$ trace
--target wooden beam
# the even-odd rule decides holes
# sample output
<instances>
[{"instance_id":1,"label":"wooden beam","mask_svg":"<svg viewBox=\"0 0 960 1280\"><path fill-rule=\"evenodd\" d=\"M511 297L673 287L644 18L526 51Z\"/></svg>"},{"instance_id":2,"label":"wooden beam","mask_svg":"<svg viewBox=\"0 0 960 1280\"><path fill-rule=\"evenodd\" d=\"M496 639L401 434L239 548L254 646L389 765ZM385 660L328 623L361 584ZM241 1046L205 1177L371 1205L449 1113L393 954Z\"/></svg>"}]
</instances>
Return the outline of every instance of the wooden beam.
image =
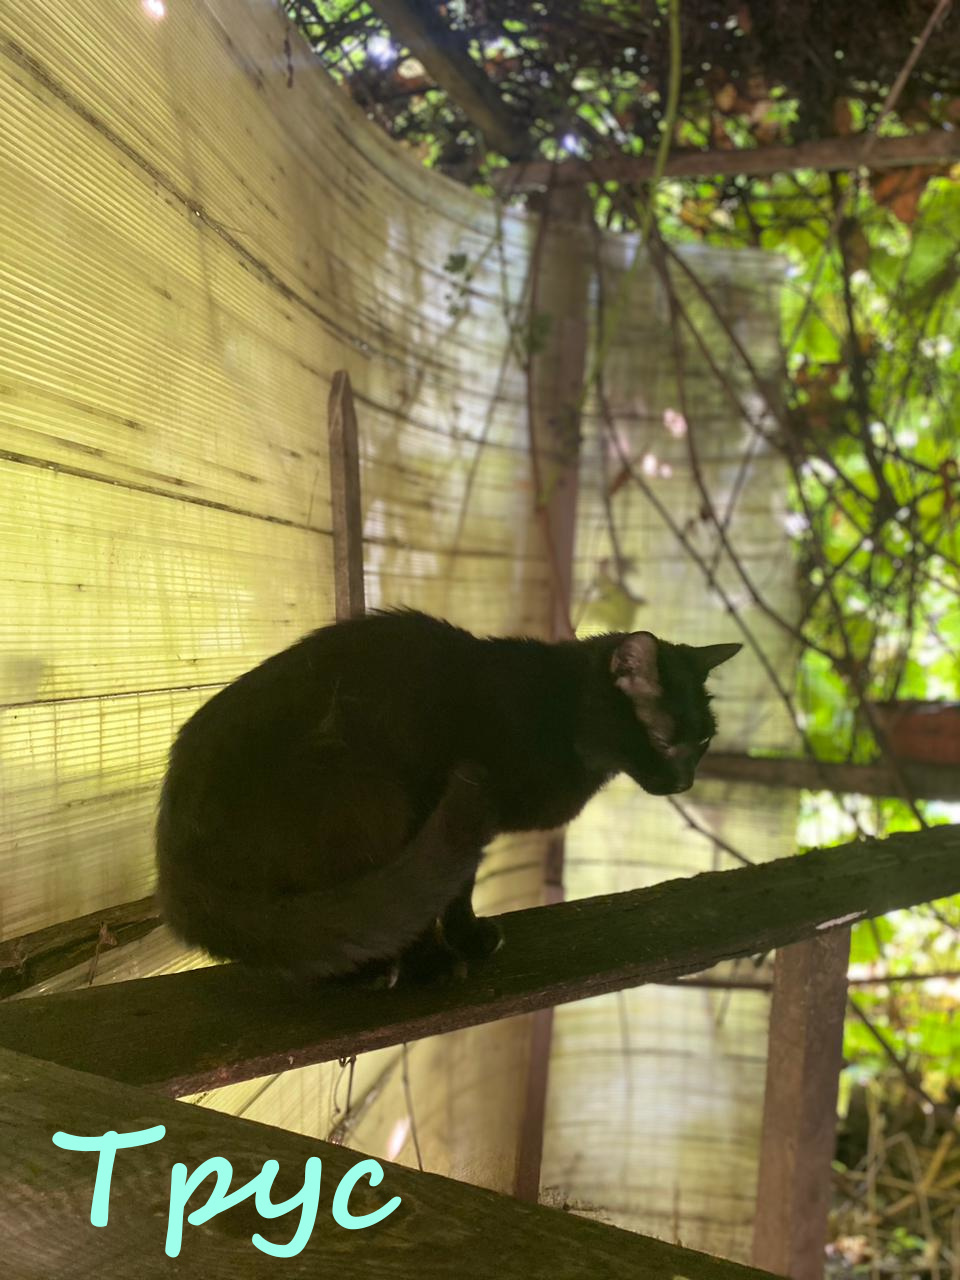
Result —
<instances>
[{"instance_id":1,"label":"wooden beam","mask_svg":"<svg viewBox=\"0 0 960 1280\"><path fill-rule=\"evenodd\" d=\"M885 763L866 765L821 762L802 758L767 758L709 751L698 767L698 777L765 786L883 797L900 795L894 773ZM953 766L901 762L899 767L913 796L922 799L960 800L960 770Z\"/></svg>"},{"instance_id":2,"label":"wooden beam","mask_svg":"<svg viewBox=\"0 0 960 1280\"><path fill-rule=\"evenodd\" d=\"M374 1190L364 1175L349 1196L348 1209L353 1215L371 1214L398 1195L401 1203L380 1222L365 1229L346 1230L332 1219L333 1196L343 1177L365 1156L343 1147L199 1107L188 1106L16 1054L0 1051L0 1219L4 1244L4 1273L19 1280L72 1280L80 1276L201 1276L214 1280L270 1276L376 1276L386 1280L447 1280L451 1276L496 1276L504 1280L523 1280L532 1274L565 1280L594 1276L617 1280L658 1280L675 1275L694 1280L768 1280L754 1269L548 1208L527 1205L468 1184L379 1161L383 1179ZM255 1232L277 1245L290 1242L302 1218L299 1205L276 1221L263 1218L250 1197L200 1226L184 1221L179 1257L166 1256L172 1165L182 1161L190 1174L214 1155L230 1162L230 1190L236 1191L260 1174L268 1158L280 1164L269 1197L275 1205L296 1195L303 1186L307 1159L320 1158L319 1211L302 1253L278 1262L262 1253L251 1240ZM166 1129L158 1141L117 1152L110 1181L107 1224L98 1228L89 1222L98 1155L54 1146L53 1133L100 1136L111 1130L125 1135L161 1125ZM190 1212L207 1203L215 1182L209 1176L191 1196Z\"/></svg>"},{"instance_id":3,"label":"wooden beam","mask_svg":"<svg viewBox=\"0 0 960 1280\"><path fill-rule=\"evenodd\" d=\"M759 176L805 169L839 171L856 169L863 163L873 170L920 165L950 165L960 161L960 131L934 130L906 136L874 138L871 134L855 134L792 145L709 151L674 150L669 154L662 176L685 178L749 175ZM547 161L532 161L500 169L490 180L500 191L519 192L532 188L598 182L640 183L650 181L654 174L655 158L651 156L618 156L595 160L571 159L556 165Z\"/></svg>"},{"instance_id":4,"label":"wooden beam","mask_svg":"<svg viewBox=\"0 0 960 1280\"><path fill-rule=\"evenodd\" d=\"M527 132L506 108L494 86L469 55L467 43L463 35L447 26L439 16L435 5L426 0L370 0L370 7L389 27L398 40L420 61L437 84L483 134L488 146L509 158L522 154L527 145Z\"/></svg>"},{"instance_id":5,"label":"wooden beam","mask_svg":"<svg viewBox=\"0 0 960 1280\"><path fill-rule=\"evenodd\" d=\"M850 930L842 928L814 939L778 950L775 965L752 1258L754 1264L796 1280L822 1280L831 1188L830 1168L835 1148L838 1080L841 1067Z\"/></svg>"},{"instance_id":6,"label":"wooden beam","mask_svg":"<svg viewBox=\"0 0 960 1280\"><path fill-rule=\"evenodd\" d=\"M0 999L27 989L88 960L93 961L100 951L129 943L147 935L162 922L153 895L130 902L118 904L5 941L0 944Z\"/></svg>"},{"instance_id":7,"label":"wooden beam","mask_svg":"<svg viewBox=\"0 0 960 1280\"><path fill-rule=\"evenodd\" d=\"M328 403L328 436L334 557L335 615L337 621L364 616L365 611L362 530L362 510L359 465L358 429L351 382L347 371L339 370L333 374Z\"/></svg>"},{"instance_id":8,"label":"wooden beam","mask_svg":"<svg viewBox=\"0 0 960 1280\"><path fill-rule=\"evenodd\" d=\"M861 841L761 865L666 882L650 888L511 913L500 918L506 945L457 987L359 991L327 981L309 992L232 964L18 1001L0 1006L0 1046L173 1095L183 1094L520 1014L607 992L703 971L721 960L765 952L859 919L960 892L960 824Z\"/></svg>"}]
</instances>

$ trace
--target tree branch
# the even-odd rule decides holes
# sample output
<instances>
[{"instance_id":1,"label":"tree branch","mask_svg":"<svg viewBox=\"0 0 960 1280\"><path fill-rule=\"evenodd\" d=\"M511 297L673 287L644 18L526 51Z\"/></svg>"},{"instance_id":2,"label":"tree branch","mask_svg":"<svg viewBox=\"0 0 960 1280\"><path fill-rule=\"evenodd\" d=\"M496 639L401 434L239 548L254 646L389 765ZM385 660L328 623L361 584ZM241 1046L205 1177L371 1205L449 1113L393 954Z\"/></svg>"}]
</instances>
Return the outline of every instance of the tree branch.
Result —
<instances>
[{"instance_id":1,"label":"tree branch","mask_svg":"<svg viewBox=\"0 0 960 1280\"><path fill-rule=\"evenodd\" d=\"M528 145L528 136L503 103L496 89L470 57L466 41L460 33L447 27L437 14L435 7L421 0L370 0L370 6L398 38L423 65L437 84L483 134L488 145L509 158L522 154Z\"/></svg>"}]
</instances>

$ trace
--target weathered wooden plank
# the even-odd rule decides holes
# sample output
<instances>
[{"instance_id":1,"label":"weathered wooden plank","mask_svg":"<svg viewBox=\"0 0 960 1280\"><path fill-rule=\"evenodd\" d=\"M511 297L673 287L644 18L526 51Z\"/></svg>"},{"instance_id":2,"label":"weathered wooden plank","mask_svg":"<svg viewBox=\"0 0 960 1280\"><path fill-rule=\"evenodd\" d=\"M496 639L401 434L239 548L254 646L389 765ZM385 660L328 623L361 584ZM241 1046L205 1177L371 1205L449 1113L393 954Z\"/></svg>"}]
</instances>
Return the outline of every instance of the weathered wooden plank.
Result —
<instances>
[{"instance_id":1,"label":"weathered wooden plank","mask_svg":"<svg viewBox=\"0 0 960 1280\"><path fill-rule=\"evenodd\" d=\"M339 621L362 616L365 610L361 496L359 462L358 428L353 395L349 374L343 369L333 374L328 404L328 435L330 470L330 486L334 549L335 618Z\"/></svg>"},{"instance_id":2,"label":"weathered wooden plank","mask_svg":"<svg viewBox=\"0 0 960 1280\"><path fill-rule=\"evenodd\" d=\"M757 785L795 789L830 790L836 793L875 796L895 796L899 794L898 784L889 766L881 763L868 765L825 762L802 758L782 758L749 756L733 753L709 752L698 766L698 777ZM927 764L921 765L900 761L899 769L915 798L950 800L960 799L960 771L954 766Z\"/></svg>"},{"instance_id":3,"label":"weathered wooden plank","mask_svg":"<svg viewBox=\"0 0 960 1280\"><path fill-rule=\"evenodd\" d=\"M488 145L509 157L521 154L529 145L527 132L514 118L501 100L495 87L470 57L463 35L447 26L438 14L436 6L420 0L371 0L371 8L387 23L394 34L424 66L435 81L483 134Z\"/></svg>"},{"instance_id":4,"label":"weathered wooden plank","mask_svg":"<svg viewBox=\"0 0 960 1280\"><path fill-rule=\"evenodd\" d=\"M160 924L159 912L153 894L130 902L122 903L0 943L0 999L22 991L87 960L93 961L99 951L135 941L149 933Z\"/></svg>"},{"instance_id":5,"label":"weathered wooden plank","mask_svg":"<svg viewBox=\"0 0 960 1280\"><path fill-rule=\"evenodd\" d=\"M401 1203L382 1221L363 1229L346 1230L332 1219L332 1200L342 1177L364 1157L348 1149L235 1117L146 1095L142 1091L0 1050L0 1229L4 1243L4 1274L19 1280L80 1280L107 1275L231 1277L329 1275L388 1278L471 1276L523 1280L532 1274L577 1280L582 1276L650 1280L681 1276L694 1280L761 1280L763 1272L443 1178L382 1162L383 1179L376 1189L360 1178L347 1203L352 1215L371 1214L398 1195ZM307 1159L321 1159L318 1214L303 1251L278 1263L251 1243L255 1231L272 1243L289 1243L302 1217L298 1206L277 1222L263 1219L249 1198L200 1227L184 1222L179 1256L166 1256L172 1165L182 1161L190 1173L214 1155L230 1161L233 1192L257 1176L268 1158L280 1163L270 1197L275 1205L302 1190ZM112 1130L124 1135L161 1125L166 1131L156 1142L117 1152L110 1187L108 1222L101 1228L90 1224L97 1156L54 1146L52 1134L101 1135ZM206 1203L214 1184L208 1177L189 1202L191 1212Z\"/></svg>"},{"instance_id":6,"label":"weathered wooden plank","mask_svg":"<svg viewBox=\"0 0 960 1280\"><path fill-rule=\"evenodd\" d=\"M760 865L665 882L650 888L502 915L506 946L457 987L358 991L327 982L306 993L271 977L228 965L14 1002L0 1007L0 1046L171 1094L182 1094L516 1015L603 993L701 971L723 959L766 952L860 919L960 892L960 824L859 842Z\"/></svg>"},{"instance_id":7,"label":"weathered wooden plank","mask_svg":"<svg viewBox=\"0 0 960 1280\"><path fill-rule=\"evenodd\" d=\"M807 169L834 171L855 169L864 162L872 169L907 167L919 164L951 164L960 159L960 134L954 131L934 130L901 137L876 137L871 134L856 134L783 146L768 146L720 151L675 150L667 157L663 177L698 177L772 174ZM612 181L627 183L651 181L656 162L653 156L620 156L597 160L570 160L556 166L545 160L513 165L501 170L490 180L501 190L520 191L531 188Z\"/></svg>"},{"instance_id":8,"label":"weathered wooden plank","mask_svg":"<svg viewBox=\"0 0 960 1280\"><path fill-rule=\"evenodd\" d=\"M797 1280L822 1280L831 1185L830 1168L835 1147L838 1080L841 1067L850 931L841 927L825 935L778 950L775 964L752 1260L756 1264Z\"/></svg>"}]
</instances>

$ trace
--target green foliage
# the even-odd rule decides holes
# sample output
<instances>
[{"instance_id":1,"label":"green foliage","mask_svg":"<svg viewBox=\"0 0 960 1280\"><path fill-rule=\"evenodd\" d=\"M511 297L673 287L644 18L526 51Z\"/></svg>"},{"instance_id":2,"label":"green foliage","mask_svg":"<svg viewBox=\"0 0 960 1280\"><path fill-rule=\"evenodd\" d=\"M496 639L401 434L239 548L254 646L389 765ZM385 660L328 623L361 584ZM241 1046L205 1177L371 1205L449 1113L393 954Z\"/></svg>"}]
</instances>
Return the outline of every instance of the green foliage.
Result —
<instances>
[{"instance_id":1,"label":"green foliage","mask_svg":"<svg viewBox=\"0 0 960 1280\"><path fill-rule=\"evenodd\" d=\"M685 184L668 209L669 226L712 244L752 244L783 255L790 265L780 313L786 377L786 406L779 438L791 465L795 550L804 606L799 625L805 643L798 690L807 748L824 761L870 762L886 753L867 704L896 699L938 700L960 698L960 310L960 174L904 181L905 196L887 179L874 184L811 174L785 175L735 191L708 184ZM844 1053L854 1076L879 1080L896 1054L930 1095L941 1098L960 1075L960 981L946 979L855 988L855 999L887 1047L858 1018L847 1021ZM851 964L854 975L959 972L960 968L960 899L858 925L853 931ZM849 838L860 828L883 834L917 827L916 812L902 800L840 801L823 795L809 801L802 827L816 844ZM928 821L959 819L955 808L920 803Z\"/></svg>"}]
</instances>

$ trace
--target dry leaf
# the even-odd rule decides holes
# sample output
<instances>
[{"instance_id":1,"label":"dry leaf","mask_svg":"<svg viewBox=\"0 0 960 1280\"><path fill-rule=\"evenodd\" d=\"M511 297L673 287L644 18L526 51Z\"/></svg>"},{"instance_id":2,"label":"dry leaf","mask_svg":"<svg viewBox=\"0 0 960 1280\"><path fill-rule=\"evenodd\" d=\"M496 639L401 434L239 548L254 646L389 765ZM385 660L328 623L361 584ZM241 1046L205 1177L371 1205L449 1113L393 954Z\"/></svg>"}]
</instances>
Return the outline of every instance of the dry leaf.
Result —
<instances>
[{"instance_id":1,"label":"dry leaf","mask_svg":"<svg viewBox=\"0 0 960 1280\"><path fill-rule=\"evenodd\" d=\"M769 86L764 76L755 72L749 76L746 83L746 93L750 101L756 101L770 96Z\"/></svg>"},{"instance_id":2,"label":"dry leaf","mask_svg":"<svg viewBox=\"0 0 960 1280\"><path fill-rule=\"evenodd\" d=\"M759 144L764 145L769 145L778 140L781 135L780 125L774 122L765 121L757 125L753 130L753 135Z\"/></svg>"},{"instance_id":3,"label":"dry leaf","mask_svg":"<svg viewBox=\"0 0 960 1280\"><path fill-rule=\"evenodd\" d=\"M416 79L425 77L426 70L423 64L417 59L412 57L408 57L398 64L396 70L398 76L402 79Z\"/></svg>"},{"instance_id":4,"label":"dry leaf","mask_svg":"<svg viewBox=\"0 0 960 1280\"><path fill-rule=\"evenodd\" d=\"M737 102L738 96L738 91L734 84L727 82L715 93L714 98L716 105L721 112L728 112L732 111Z\"/></svg>"},{"instance_id":5,"label":"dry leaf","mask_svg":"<svg viewBox=\"0 0 960 1280\"><path fill-rule=\"evenodd\" d=\"M919 201L930 178L945 171L942 166L920 166L904 169L870 173L871 189L876 202L888 208L902 222L909 225L916 219Z\"/></svg>"},{"instance_id":6,"label":"dry leaf","mask_svg":"<svg viewBox=\"0 0 960 1280\"><path fill-rule=\"evenodd\" d=\"M834 100L832 112L833 118L833 125L835 133L840 136L846 136L853 132L853 120L849 100L842 97Z\"/></svg>"},{"instance_id":7,"label":"dry leaf","mask_svg":"<svg viewBox=\"0 0 960 1280\"><path fill-rule=\"evenodd\" d=\"M688 226L695 230L703 233L711 228L711 215L715 207L714 202L707 200L699 200L691 198L687 198L682 201L680 212L681 220Z\"/></svg>"}]
</instances>

